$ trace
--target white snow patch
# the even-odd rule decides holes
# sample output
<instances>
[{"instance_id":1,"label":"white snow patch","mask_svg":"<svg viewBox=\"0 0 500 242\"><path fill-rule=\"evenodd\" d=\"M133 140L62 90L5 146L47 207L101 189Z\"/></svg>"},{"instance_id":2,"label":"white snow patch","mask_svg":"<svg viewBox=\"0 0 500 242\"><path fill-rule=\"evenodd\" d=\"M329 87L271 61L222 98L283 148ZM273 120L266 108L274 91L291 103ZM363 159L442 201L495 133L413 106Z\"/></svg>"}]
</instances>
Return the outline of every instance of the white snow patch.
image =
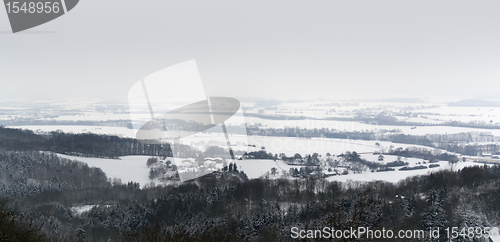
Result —
<instances>
[{"instance_id":1,"label":"white snow patch","mask_svg":"<svg viewBox=\"0 0 500 242\"><path fill-rule=\"evenodd\" d=\"M153 181L149 179L149 169L146 163L148 158L152 156L124 156L117 159L91 158L74 156L70 156L62 154L56 154L63 158L80 161L86 163L91 167L97 167L101 169L105 173L108 178L116 178L121 179L122 183L127 183L130 181L139 183L141 187Z\"/></svg>"},{"instance_id":2,"label":"white snow patch","mask_svg":"<svg viewBox=\"0 0 500 242\"><path fill-rule=\"evenodd\" d=\"M71 211L72 210L74 215L79 215L83 213L88 211L94 207L96 205L85 205L83 206L75 207L71 207Z\"/></svg>"}]
</instances>

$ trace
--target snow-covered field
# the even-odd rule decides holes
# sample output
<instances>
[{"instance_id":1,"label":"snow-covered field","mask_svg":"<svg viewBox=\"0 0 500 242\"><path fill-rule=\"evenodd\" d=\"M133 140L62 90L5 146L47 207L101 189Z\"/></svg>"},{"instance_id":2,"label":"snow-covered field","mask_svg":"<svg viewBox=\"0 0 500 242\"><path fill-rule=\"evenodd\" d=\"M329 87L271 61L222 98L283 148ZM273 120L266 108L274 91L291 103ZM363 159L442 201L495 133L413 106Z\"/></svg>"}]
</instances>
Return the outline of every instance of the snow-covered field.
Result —
<instances>
[{"instance_id":1,"label":"snow-covered field","mask_svg":"<svg viewBox=\"0 0 500 242\"><path fill-rule=\"evenodd\" d=\"M412 112L420 117L397 117L400 120L425 124L440 124L449 121L473 122L496 123L500 123L500 107L462 107L448 106L448 103L469 98L465 97L444 98L440 98L424 98L426 102L416 103L383 102L375 100L360 100L344 101L346 100L329 101L325 100L321 101L305 100L302 102L284 102L272 108L258 107L253 106L247 103L250 112L255 112L259 111L265 114L275 114L289 116L302 116L321 119L332 117L340 117L347 118L351 117L356 113L362 113L375 115L379 113L393 113L396 117L397 113L406 112Z\"/></svg>"},{"instance_id":2,"label":"snow-covered field","mask_svg":"<svg viewBox=\"0 0 500 242\"><path fill-rule=\"evenodd\" d=\"M255 151L265 147L266 151L276 154L284 153L289 156L296 153L303 154L311 154L313 153L324 154L328 153L335 154L343 153L347 151L356 151L360 153L379 151L382 147L386 149L391 145L395 148L401 147L404 148L415 145L400 144L383 141L378 141L381 147L375 146L376 141L355 140L341 139L318 138L304 139L306 138L284 137L259 136L233 135L229 135L233 150L250 151ZM88 132L100 134L115 135L134 138L134 130L123 127L91 126L86 126L64 125L59 126L43 125L30 125L28 126L10 126L13 128L21 128L41 132L46 132L60 130L70 133L84 133ZM179 140L177 141L183 144L190 145L204 151L210 145L226 146L226 141L223 133L199 133ZM246 145L256 145L255 149ZM413 130L418 130L425 127L419 127ZM427 127L439 129L441 127ZM441 132L446 131L444 128Z\"/></svg>"},{"instance_id":3,"label":"snow-covered field","mask_svg":"<svg viewBox=\"0 0 500 242\"><path fill-rule=\"evenodd\" d=\"M488 129L470 128L462 127L440 126L419 126L412 130L410 126L394 126L400 128L403 134L419 135L434 134L454 134L472 132L489 133L495 136L500 136L500 129Z\"/></svg>"},{"instance_id":4,"label":"snow-covered field","mask_svg":"<svg viewBox=\"0 0 500 242\"><path fill-rule=\"evenodd\" d=\"M374 181L378 180L396 183L409 177L419 175L424 175L429 174L433 172L445 169L449 169L458 170L470 166L482 166L482 164L471 162L460 162L452 166L448 162L444 161L440 161L440 162L432 164L439 164L439 167L417 170L401 171L397 170L401 167L396 167L395 171L379 172L369 172L369 171L357 174L353 174L327 177L327 180L332 181L339 181L343 182L356 181ZM424 164L425 166L429 166L429 164Z\"/></svg>"},{"instance_id":5,"label":"snow-covered field","mask_svg":"<svg viewBox=\"0 0 500 242\"><path fill-rule=\"evenodd\" d=\"M149 169L146 164L148 156L125 156L118 159L88 158L58 154L58 156L87 163L89 166L101 168L109 178L115 178L120 179L122 183L126 183L130 181L139 183L143 187L149 184L153 181L148 178L149 174ZM440 167L426 169L422 170L398 171L399 167L394 171L382 172L372 172L368 171L358 174L341 175L328 177L327 180L332 181L340 181L344 182L353 181L372 181L379 180L391 182L397 182L411 176L427 174L431 172L443 169L452 169L457 170L467 166L479 166L483 164L471 162L460 162L452 166L447 162L441 161L438 163ZM244 171L250 179L258 178L271 171L273 167L277 168L279 174L274 177L280 177L284 171L288 172L290 168L296 168L300 169L300 166L291 166L280 160L275 161L271 160L236 160L234 161L229 161L237 164L239 170ZM424 160L412 158L404 159L402 159L413 167ZM386 156L384 163L396 160L395 156ZM367 154L361 157L370 159L375 158L375 156ZM173 163L179 163L182 159L175 158ZM79 209L83 211L90 209L89 207L83 207ZM423 164L427 166L430 164Z\"/></svg>"},{"instance_id":6,"label":"snow-covered field","mask_svg":"<svg viewBox=\"0 0 500 242\"><path fill-rule=\"evenodd\" d=\"M230 131L237 126L245 124L260 124L262 128L287 128L316 129L327 128L342 131L370 131L397 130L401 133L414 135L437 134L452 134L470 132L482 132L500 136L500 129L483 129L443 126L418 126L413 128L409 126L379 125L375 123L365 123L346 121L320 120L272 120L238 115L226 121L232 149L239 151L256 151L263 150L276 154L283 153L290 157L297 153L303 155L317 153L322 156L328 153L335 155L349 151L356 151L364 158L371 161L377 161L377 156L371 153L390 148L404 148L417 145L398 144L382 141L372 141L341 139L315 138L310 139L289 137L247 136ZM364 101L337 102L341 105L336 105L337 101L316 101L292 103L284 102L273 109L250 106L247 110L254 112L261 111L265 114L272 114L309 117L314 118L341 117L352 117L358 113L375 114L382 112L394 113L398 119L413 122L438 124L453 120L465 122L474 121L500 123L500 108L488 107L481 108L473 107L448 107L445 103L451 100L421 103L393 103ZM47 109L40 108L40 113L51 114L46 119L62 121L76 120L89 121L127 120L131 117L122 106L113 111L104 108L108 105L104 100L92 99L82 101L76 100L65 101L60 105L50 102ZM123 183L134 181L144 186L152 182L148 177L149 169L146 165L147 156L126 156L115 160L111 159L89 158L60 155L60 156L85 162L90 165L101 168L109 178L119 178ZM32 130L36 132L47 132L59 130L70 133L93 133L135 138L135 131L124 127L65 125L27 125L10 127ZM361 181L382 180L396 182L409 176L425 174L440 169L450 169L448 162L439 162L440 167L422 170L379 172L369 172L330 177L327 179L343 181L354 180ZM246 172L249 178L257 178L269 172L272 167L287 171L293 166L289 166L282 161L258 160L235 161L242 170ZM176 141L203 150L213 145L227 147L225 136L220 132L206 132L193 135ZM0 107L4 111L0 115L0 119L9 119L31 115L24 107L7 107ZM411 158L402 158L412 166L419 165L424 160ZM477 164L470 162L460 162L454 166L454 169ZM386 156L383 163L395 161L398 157ZM136 116L147 121L149 113ZM411 112L419 116L405 115L405 112ZM49 117L53 114L54 118Z\"/></svg>"},{"instance_id":7,"label":"snow-covered field","mask_svg":"<svg viewBox=\"0 0 500 242\"><path fill-rule=\"evenodd\" d=\"M300 169L301 166L291 166L280 160L275 161L271 160L262 160L256 159L254 160L238 160L234 161L237 165L239 170L244 171L250 180L251 179L258 178L264 175L269 172L270 173L273 167L277 169L280 174L275 177L278 177L282 175L284 171L288 172L290 168L295 168Z\"/></svg>"},{"instance_id":8,"label":"snow-covered field","mask_svg":"<svg viewBox=\"0 0 500 242\"><path fill-rule=\"evenodd\" d=\"M395 118L399 119L398 120L398 121L402 121L415 123L426 124L433 124L437 125L445 123L445 121L444 120L440 120L437 118L432 118L425 116L428 118L420 117L412 117L396 116Z\"/></svg>"},{"instance_id":9,"label":"snow-covered field","mask_svg":"<svg viewBox=\"0 0 500 242\"><path fill-rule=\"evenodd\" d=\"M424 175L444 169L449 169L458 170L470 166L482 166L482 164L471 162L461 162L451 165L445 161L441 161L433 164L439 164L439 167L425 169L419 170L399 171L399 167L395 167L395 171L377 172L366 171L362 173L356 174L341 175L328 177L327 180L332 181L340 181L344 182L353 181L374 181L379 180L396 183L409 177L419 175ZM239 169L245 172L249 179L258 178L270 172L273 167L278 168L279 174L274 177L280 177L284 171L288 172L291 167L300 169L301 166L291 166L280 160L275 161L271 160L236 160ZM408 162L410 167L417 165L423 162L423 160L414 158L404 159L403 157L403 161ZM386 156L386 161L390 162L396 160L396 157ZM428 166L431 164L424 164L423 165ZM269 178L274 178L271 174Z\"/></svg>"},{"instance_id":10,"label":"snow-covered field","mask_svg":"<svg viewBox=\"0 0 500 242\"><path fill-rule=\"evenodd\" d=\"M149 178L149 169L146 164L148 158L151 158L148 156L127 156L119 157L119 159L88 158L86 157L70 156L62 154L57 154L58 156L69 159L83 162L87 163L91 167L96 167L101 168L108 178L116 178L121 179L121 183L127 183L131 181L139 183L142 187L152 181Z\"/></svg>"},{"instance_id":11,"label":"snow-covered field","mask_svg":"<svg viewBox=\"0 0 500 242\"><path fill-rule=\"evenodd\" d=\"M134 182L139 183L141 187L148 185L152 182L158 183L158 180L149 180L149 174L150 168L147 167L147 160L152 156L123 156L118 159L92 158L86 157L72 156L61 154L56 154L61 157L86 163L91 167L98 167L105 173L108 178L115 179L119 179L125 184L131 181ZM181 166L182 162L187 159L181 158L170 158L172 157L166 159L171 161L173 165Z\"/></svg>"},{"instance_id":12,"label":"snow-covered field","mask_svg":"<svg viewBox=\"0 0 500 242\"><path fill-rule=\"evenodd\" d=\"M22 126L9 126L9 128L14 128L31 130L35 132L50 132L60 130L67 133L89 133L110 135L114 135L118 136L123 137L135 138L135 132L131 129L124 127L97 126L73 125L26 125Z\"/></svg>"},{"instance_id":13,"label":"snow-covered field","mask_svg":"<svg viewBox=\"0 0 500 242\"><path fill-rule=\"evenodd\" d=\"M312 120L268 120L256 118L251 122L263 124L263 127L274 128L284 128L293 129L293 127L297 127L310 129L319 128L317 129L326 128L335 129L341 131L359 132L364 131L399 130L403 134L417 135L436 134L454 134L472 132L476 132L489 133L495 136L500 136L500 129L484 129L460 127L442 126L417 126L415 129L410 126L379 125L373 124L368 124L356 122L338 121ZM22 126L8 126L12 128L27 129L37 132L49 132L59 130L71 133L87 133L87 132L125 137L135 138L135 134L134 130L123 127L95 126L73 125L24 125Z\"/></svg>"},{"instance_id":14,"label":"snow-covered field","mask_svg":"<svg viewBox=\"0 0 500 242\"><path fill-rule=\"evenodd\" d=\"M379 163L384 164L391 162L396 161L398 157L393 155L383 155L383 161L378 161L378 156L380 155L372 154L362 154L359 156L363 159L365 159L368 161L375 162ZM425 162L423 159L415 158L409 158L401 157L401 161L406 162L410 165L408 166L414 166L422 164Z\"/></svg>"},{"instance_id":15,"label":"snow-covered field","mask_svg":"<svg viewBox=\"0 0 500 242\"><path fill-rule=\"evenodd\" d=\"M359 153L370 153L377 152L381 150L388 150L390 146L397 148L417 147L431 149L431 148L423 146L395 143L384 141L351 140L347 139L315 138L305 139L307 138L286 137L259 136L229 135L233 150L254 151L259 151L264 147L266 152L270 152L274 154L279 154L283 153L288 156L292 156L297 153L303 155L317 153L324 156L326 153L335 154L345 153L347 151L355 151ZM206 148L210 141L217 141L221 147L225 147L225 139L223 134L219 133L201 133L179 140L180 143L193 146L201 150ZM246 145L255 145L255 147L249 147Z\"/></svg>"},{"instance_id":16,"label":"snow-covered field","mask_svg":"<svg viewBox=\"0 0 500 242\"><path fill-rule=\"evenodd\" d=\"M318 138L304 139L306 138L284 137L260 136L230 135L229 138L234 150L251 151L255 151L265 147L267 152L278 153L284 153L288 155L294 155L295 153L304 154L309 154L313 153L324 154L329 153L334 154L343 153L347 151L357 151L358 153L379 151L382 148L387 148L392 145L396 148L400 147L404 148L416 145L399 144L383 141L379 141L381 148L375 145L376 141L353 140L341 139ZM88 126L60 125L62 126L38 125L32 126L11 126L14 128L20 128L43 132L60 130L71 133L84 133L88 132L101 134L116 135L124 137L134 137L133 130L122 127ZM225 136L221 133L199 133L179 140L177 141L183 144L190 145L199 149L203 150L211 145L226 146ZM256 145L255 149L246 145Z\"/></svg>"},{"instance_id":17,"label":"snow-covered field","mask_svg":"<svg viewBox=\"0 0 500 242\"><path fill-rule=\"evenodd\" d=\"M266 151L275 154L285 153L288 157L298 153L302 155L307 154L317 153L324 156L326 153L337 154L355 151L359 153L372 153L383 149L388 150L390 146L397 148L417 147L431 149L428 147L414 145L394 143L386 141L377 141L355 140L341 139L319 138L310 138L310 139L290 137L280 137L258 136L249 136L248 139L250 144L254 144L256 145L255 149L260 149L260 146L264 146ZM380 146L375 145L378 142Z\"/></svg>"},{"instance_id":18,"label":"snow-covered field","mask_svg":"<svg viewBox=\"0 0 500 242\"><path fill-rule=\"evenodd\" d=\"M419 126L412 129L412 126L381 125L374 123L365 123L350 121L320 120L274 120L250 117L249 116L246 120L248 124L260 124L265 128L285 128L292 129L295 127L310 129L318 129L325 128L334 129L341 131L353 132L370 131L376 132L386 130L399 130L404 134L418 135L433 134L453 134L471 132L481 132L490 133L497 136L500 136L500 129L485 129L461 127L441 126Z\"/></svg>"}]
</instances>

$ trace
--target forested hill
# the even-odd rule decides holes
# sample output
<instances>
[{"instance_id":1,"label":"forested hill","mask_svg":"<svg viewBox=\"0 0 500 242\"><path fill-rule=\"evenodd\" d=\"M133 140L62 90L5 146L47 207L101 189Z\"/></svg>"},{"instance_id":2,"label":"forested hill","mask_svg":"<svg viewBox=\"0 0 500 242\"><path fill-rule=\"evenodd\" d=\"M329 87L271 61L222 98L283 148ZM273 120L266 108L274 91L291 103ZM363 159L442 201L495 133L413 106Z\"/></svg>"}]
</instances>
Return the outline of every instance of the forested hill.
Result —
<instances>
[{"instance_id":1,"label":"forested hill","mask_svg":"<svg viewBox=\"0 0 500 242\"><path fill-rule=\"evenodd\" d=\"M5 150L14 151L51 151L70 155L96 157L115 158L119 156L132 155L172 156L171 148L169 144L144 144L135 139L127 138L123 138L116 136L103 135L87 133L81 134L71 134L60 132L52 132L47 135L37 135L33 131L7 128L0 126L0 148Z\"/></svg>"},{"instance_id":2,"label":"forested hill","mask_svg":"<svg viewBox=\"0 0 500 242\"><path fill-rule=\"evenodd\" d=\"M52 153L31 151L27 152L19 152L7 151L0 149L0 198L11 197L11 198L20 197L25 197L47 191L57 192L88 188L97 188L110 187L111 185L103 171L99 168L91 167L82 162L61 158Z\"/></svg>"}]
</instances>

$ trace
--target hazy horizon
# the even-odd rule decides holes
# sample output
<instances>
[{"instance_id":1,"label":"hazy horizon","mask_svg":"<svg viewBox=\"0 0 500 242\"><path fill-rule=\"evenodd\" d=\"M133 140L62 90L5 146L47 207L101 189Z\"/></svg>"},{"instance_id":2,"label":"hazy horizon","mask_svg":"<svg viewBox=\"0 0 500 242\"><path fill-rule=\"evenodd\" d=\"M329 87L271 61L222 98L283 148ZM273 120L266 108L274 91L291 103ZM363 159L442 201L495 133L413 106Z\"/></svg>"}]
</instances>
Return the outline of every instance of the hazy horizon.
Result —
<instances>
[{"instance_id":1,"label":"hazy horizon","mask_svg":"<svg viewBox=\"0 0 500 242\"><path fill-rule=\"evenodd\" d=\"M229 1L187 3L183 2L165 2L107 1L87 0L81 2L69 13L51 22L17 34L12 35L5 10L0 10L0 100L113 97L126 98L128 90L133 84L156 71L195 58L208 96L257 97L270 99L285 97L290 99L308 97L337 99L399 97L455 97L495 99L500 88L498 67L500 63L500 33L495 30L500 20L497 10L500 3L495 1L470 2L464 1L424 1L412 2L390 1L327 2L301 3L293 1L237 3Z\"/></svg>"}]
</instances>

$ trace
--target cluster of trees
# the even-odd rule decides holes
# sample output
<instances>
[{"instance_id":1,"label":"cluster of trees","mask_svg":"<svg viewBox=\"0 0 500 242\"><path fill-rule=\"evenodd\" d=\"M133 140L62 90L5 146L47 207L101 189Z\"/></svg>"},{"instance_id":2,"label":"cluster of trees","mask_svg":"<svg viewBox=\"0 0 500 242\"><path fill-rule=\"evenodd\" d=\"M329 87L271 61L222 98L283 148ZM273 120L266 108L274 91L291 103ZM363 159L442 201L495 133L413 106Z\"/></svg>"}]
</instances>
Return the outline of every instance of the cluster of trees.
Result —
<instances>
[{"instance_id":1,"label":"cluster of trees","mask_svg":"<svg viewBox=\"0 0 500 242\"><path fill-rule=\"evenodd\" d=\"M245 152L242 157L242 159L267 159L274 160L281 159L289 165L313 166L318 166L320 163L320 155L317 153L310 154L303 156L298 153L294 155L289 157L283 153L279 154L274 154L270 152L268 154L264 149L259 151Z\"/></svg>"},{"instance_id":2,"label":"cluster of trees","mask_svg":"<svg viewBox=\"0 0 500 242\"><path fill-rule=\"evenodd\" d=\"M273 153L268 153L264 150L258 150L260 151L245 152L242 157L244 159L272 159L276 160L277 158L277 156L272 154Z\"/></svg>"},{"instance_id":3,"label":"cluster of trees","mask_svg":"<svg viewBox=\"0 0 500 242\"><path fill-rule=\"evenodd\" d=\"M453 163L459 162L459 158L455 155L447 153L442 153L438 150L430 150L421 148L413 147L409 147L405 149L401 148L399 148L390 150L385 154L405 157L420 158L431 162L436 161L447 161Z\"/></svg>"},{"instance_id":4,"label":"cluster of trees","mask_svg":"<svg viewBox=\"0 0 500 242\"><path fill-rule=\"evenodd\" d=\"M425 137L432 141L436 143L443 144L449 143L453 144L454 143L463 143L486 142L500 142L500 137L491 135L492 134L481 132L466 132L468 133L446 134L426 134Z\"/></svg>"},{"instance_id":5,"label":"cluster of trees","mask_svg":"<svg viewBox=\"0 0 500 242\"><path fill-rule=\"evenodd\" d=\"M408 165L408 162L405 162L401 160L397 160L395 161L389 162L384 165L386 167L395 167L404 166ZM400 158L399 156L398 158Z\"/></svg>"},{"instance_id":6,"label":"cluster of trees","mask_svg":"<svg viewBox=\"0 0 500 242\"><path fill-rule=\"evenodd\" d=\"M280 158L284 161L289 165L293 165L310 166L319 166L320 162L319 155L316 153L305 155L303 158L300 154L296 153L293 157L287 157L283 152L281 155L280 153Z\"/></svg>"},{"instance_id":7,"label":"cluster of trees","mask_svg":"<svg viewBox=\"0 0 500 242\"><path fill-rule=\"evenodd\" d=\"M239 172L237 166L237 164L235 163L230 162L228 166L224 166L223 171L228 172L234 172L238 173Z\"/></svg>"},{"instance_id":8,"label":"cluster of trees","mask_svg":"<svg viewBox=\"0 0 500 242\"><path fill-rule=\"evenodd\" d=\"M398 170L402 171L417 170L423 169L427 169L429 167L422 165L418 165L420 166L408 167L403 167Z\"/></svg>"},{"instance_id":9,"label":"cluster of trees","mask_svg":"<svg viewBox=\"0 0 500 242\"><path fill-rule=\"evenodd\" d=\"M402 134L399 134L395 135L391 135L384 139L395 143L412 144L425 146L430 147L435 147L434 142L429 139L425 136L409 135Z\"/></svg>"},{"instance_id":10,"label":"cluster of trees","mask_svg":"<svg viewBox=\"0 0 500 242\"><path fill-rule=\"evenodd\" d=\"M164 161L158 161L157 157L152 157L148 159L147 164L150 169L149 175L149 179L154 180L152 179L161 178L169 179L179 181L179 175L175 173L178 167L169 160ZM228 172L236 174L244 180L248 180L247 176L243 171L239 171L236 163L229 162L229 164L224 166L222 169L223 172ZM224 161L224 165L228 163ZM167 175L167 177L164 176Z\"/></svg>"},{"instance_id":11,"label":"cluster of trees","mask_svg":"<svg viewBox=\"0 0 500 242\"><path fill-rule=\"evenodd\" d=\"M316 166L310 167L312 166L303 166L299 168L301 169L295 168L290 168L289 171L290 176L294 177L309 178L318 178L322 177L322 170L320 167Z\"/></svg>"},{"instance_id":12,"label":"cluster of trees","mask_svg":"<svg viewBox=\"0 0 500 242\"><path fill-rule=\"evenodd\" d=\"M170 176L171 175L176 175L174 174L177 170L177 166L173 164L170 160L166 160L163 164L162 160L160 163L156 157L152 157L147 160L147 164L150 169L149 175L149 179L154 180L152 179L160 178L164 177L170 170L171 172ZM177 176L173 177L177 180L180 178ZM170 177L166 177L164 178L168 178Z\"/></svg>"},{"instance_id":13,"label":"cluster of trees","mask_svg":"<svg viewBox=\"0 0 500 242\"><path fill-rule=\"evenodd\" d=\"M500 145L494 144L486 144L482 145L476 144L457 144L451 143L449 144L441 144L437 147L443 149L444 149L449 151L465 155L474 156L478 156L487 153L491 154L500 155Z\"/></svg>"}]
</instances>

